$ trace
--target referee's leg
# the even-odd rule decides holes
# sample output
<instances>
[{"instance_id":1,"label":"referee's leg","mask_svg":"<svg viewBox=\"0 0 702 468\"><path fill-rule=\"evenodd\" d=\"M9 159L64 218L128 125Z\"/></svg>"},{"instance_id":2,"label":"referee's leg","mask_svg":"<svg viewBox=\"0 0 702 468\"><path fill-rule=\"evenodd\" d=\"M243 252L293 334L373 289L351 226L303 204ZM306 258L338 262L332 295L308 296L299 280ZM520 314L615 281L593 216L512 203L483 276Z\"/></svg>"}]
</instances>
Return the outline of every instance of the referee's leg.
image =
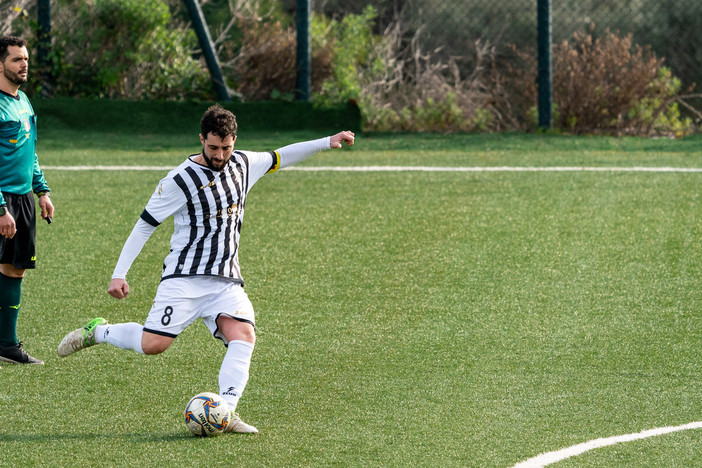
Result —
<instances>
[{"instance_id":1,"label":"referee's leg","mask_svg":"<svg viewBox=\"0 0 702 468\"><path fill-rule=\"evenodd\" d=\"M4 262L0 267L0 361L21 364L45 364L40 360L32 357L25 352L17 336L17 324L21 302L21 286L26 270Z\"/></svg>"}]
</instances>

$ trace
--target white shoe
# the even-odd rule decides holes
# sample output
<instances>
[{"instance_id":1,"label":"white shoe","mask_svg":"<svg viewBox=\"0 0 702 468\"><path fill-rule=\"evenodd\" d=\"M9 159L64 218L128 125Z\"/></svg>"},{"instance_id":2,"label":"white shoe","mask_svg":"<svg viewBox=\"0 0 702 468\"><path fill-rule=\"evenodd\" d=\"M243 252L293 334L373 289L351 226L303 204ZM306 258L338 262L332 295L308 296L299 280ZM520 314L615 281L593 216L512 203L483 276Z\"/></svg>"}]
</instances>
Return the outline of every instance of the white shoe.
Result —
<instances>
[{"instance_id":1,"label":"white shoe","mask_svg":"<svg viewBox=\"0 0 702 468\"><path fill-rule=\"evenodd\" d=\"M258 431L255 427L248 424L242 421L237 413L232 412L229 423L226 428L224 432L243 433L258 433Z\"/></svg>"}]
</instances>

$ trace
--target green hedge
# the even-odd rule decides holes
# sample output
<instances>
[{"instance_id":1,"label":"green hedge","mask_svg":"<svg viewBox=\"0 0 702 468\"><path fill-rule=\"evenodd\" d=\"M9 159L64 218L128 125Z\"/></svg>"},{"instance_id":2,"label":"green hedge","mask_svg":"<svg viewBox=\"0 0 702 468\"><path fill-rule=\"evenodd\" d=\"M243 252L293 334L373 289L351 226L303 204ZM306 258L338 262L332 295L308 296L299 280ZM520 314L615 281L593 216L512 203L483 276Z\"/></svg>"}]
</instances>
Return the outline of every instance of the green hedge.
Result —
<instances>
[{"instance_id":1,"label":"green hedge","mask_svg":"<svg viewBox=\"0 0 702 468\"><path fill-rule=\"evenodd\" d=\"M42 126L62 127L90 131L104 131L113 128L124 132L151 133L197 132L202 114L213 103L207 102L144 101L104 100L61 98L43 100L34 98L32 103ZM221 105L236 114L240 129L252 131L311 130L330 130L347 129L357 132L361 131L361 116L357 105L349 104L344 106L321 108L305 102L266 101L241 103L225 102Z\"/></svg>"}]
</instances>

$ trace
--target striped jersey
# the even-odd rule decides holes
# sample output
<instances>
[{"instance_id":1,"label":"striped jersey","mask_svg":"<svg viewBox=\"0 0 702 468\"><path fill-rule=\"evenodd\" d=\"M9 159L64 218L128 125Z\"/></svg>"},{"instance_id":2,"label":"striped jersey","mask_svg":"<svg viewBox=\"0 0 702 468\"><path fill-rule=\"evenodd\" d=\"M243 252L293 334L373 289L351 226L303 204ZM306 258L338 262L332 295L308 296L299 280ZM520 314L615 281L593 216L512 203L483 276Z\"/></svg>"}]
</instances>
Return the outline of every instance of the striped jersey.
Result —
<instances>
[{"instance_id":1,"label":"striped jersey","mask_svg":"<svg viewBox=\"0 0 702 468\"><path fill-rule=\"evenodd\" d=\"M243 285L243 281L238 260L238 251L246 198L254 183L267 173L276 171L280 164L279 152L264 152L234 151L222 171L214 171L193 161L194 154L161 180L141 215L141 219L155 227L173 214L174 220L174 232L171 238L170 252L164 261L161 280L177 277L206 275L226 278Z\"/></svg>"}]
</instances>

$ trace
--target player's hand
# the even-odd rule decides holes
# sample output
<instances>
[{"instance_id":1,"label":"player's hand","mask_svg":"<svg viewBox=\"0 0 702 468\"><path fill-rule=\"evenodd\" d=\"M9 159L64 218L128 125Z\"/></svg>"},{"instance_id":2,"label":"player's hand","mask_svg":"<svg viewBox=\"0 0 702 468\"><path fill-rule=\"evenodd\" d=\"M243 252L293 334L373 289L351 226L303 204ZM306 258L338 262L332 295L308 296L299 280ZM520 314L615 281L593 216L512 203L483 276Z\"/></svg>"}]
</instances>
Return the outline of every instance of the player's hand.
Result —
<instances>
[{"instance_id":1,"label":"player's hand","mask_svg":"<svg viewBox=\"0 0 702 468\"><path fill-rule=\"evenodd\" d=\"M346 142L348 146L354 145L355 135L352 131L343 131L335 135L331 136L330 143L330 148L342 148L342 142Z\"/></svg>"},{"instance_id":2,"label":"player's hand","mask_svg":"<svg viewBox=\"0 0 702 468\"><path fill-rule=\"evenodd\" d=\"M4 237L9 239L13 238L16 233L16 225L15 220L12 215L7 211L6 214L0 217L0 235L4 236Z\"/></svg>"},{"instance_id":3,"label":"player's hand","mask_svg":"<svg viewBox=\"0 0 702 468\"><path fill-rule=\"evenodd\" d=\"M38 198L38 204L41 209L41 219L47 219L47 217L53 218L54 214L54 207L50 199L50 197L46 196L42 196Z\"/></svg>"},{"instance_id":4,"label":"player's hand","mask_svg":"<svg viewBox=\"0 0 702 468\"><path fill-rule=\"evenodd\" d=\"M122 299L126 297L129 293L129 286L127 282L123 279L119 278L112 279L108 288L108 293L112 296L118 299Z\"/></svg>"}]
</instances>

